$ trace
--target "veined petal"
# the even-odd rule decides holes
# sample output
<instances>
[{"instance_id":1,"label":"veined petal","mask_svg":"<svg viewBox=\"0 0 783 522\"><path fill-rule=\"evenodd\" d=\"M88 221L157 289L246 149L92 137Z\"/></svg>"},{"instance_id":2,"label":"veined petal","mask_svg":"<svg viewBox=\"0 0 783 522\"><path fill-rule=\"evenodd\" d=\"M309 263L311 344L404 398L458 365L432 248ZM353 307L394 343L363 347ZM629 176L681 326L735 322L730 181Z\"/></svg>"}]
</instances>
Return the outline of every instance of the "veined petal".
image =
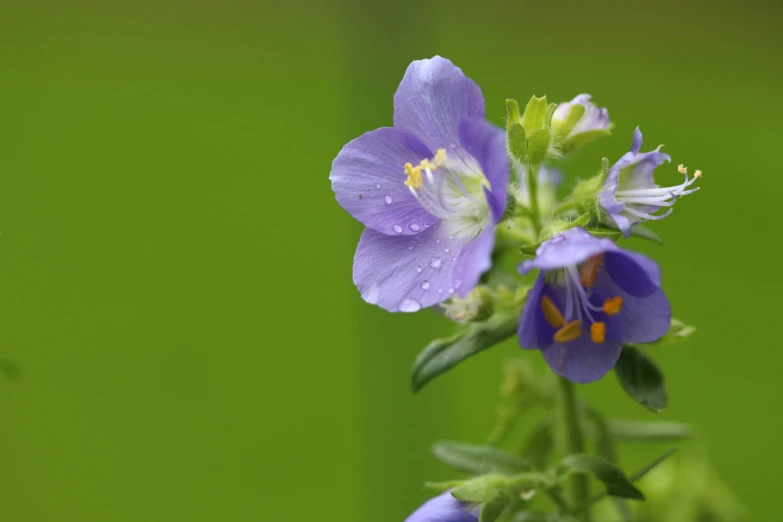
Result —
<instances>
[{"instance_id":1,"label":"veined petal","mask_svg":"<svg viewBox=\"0 0 783 522\"><path fill-rule=\"evenodd\" d=\"M508 161L506 152L505 133L501 130L482 120L467 118L461 118L459 125L459 131L460 143L465 150L478 161L483 173L490 185L490 190L484 189L494 223L499 222L505 211L509 178Z\"/></svg>"},{"instance_id":2,"label":"veined petal","mask_svg":"<svg viewBox=\"0 0 783 522\"><path fill-rule=\"evenodd\" d=\"M390 311L412 312L442 302L456 292L463 296L475 286L481 273L490 267L494 235L494 226L457 231L452 229L447 221L439 221L420 234L413 236L388 236L367 228L362 235L354 259L353 280L365 301Z\"/></svg>"},{"instance_id":3,"label":"veined petal","mask_svg":"<svg viewBox=\"0 0 783 522\"><path fill-rule=\"evenodd\" d=\"M616 248L614 244L610 239L600 238L593 236L580 227L576 227L565 231L542 244L538 251L535 259L525 261L519 265L519 272L524 275L534 268L544 270L552 270L579 264L591 257Z\"/></svg>"},{"instance_id":4,"label":"veined petal","mask_svg":"<svg viewBox=\"0 0 783 522\"><path fill-rule=\"evenodd\" d=\"M345 145L333 162L330 177L332 188L340 205L365 226L384 234L393 235L410 235L418 233L438 221L418 203L404 183L406 179L404 163L418 164L422 159L430 158L433 154L417 138L393 128L381 128L364 134Z\"/></svg>"},{"instance_id":5,"label":"veined petal","mask_svg":"<svg viewBox=\"0 0 783 522\"><path fill-rule=\"evenodd\" d=\"M470 505L460 501L453 497L449 491L427 501L405 520L405 522L477 522L479 518L470 512Z\"/></svg>"},{"instance_id":6,"label":"veined petal","mask_svg":"<svg viewBox=\"0 0 783 522\"><path fill-rule=\"evenodd\" d=\"M605 271L614 283L625 293L639 297L645 297L659 290L661 283L661 276L660 269L656 263L644 255L616 248L605 253L604 260Z\"/></svg>"},{"instance_id":7,"label":"veined petal","mask_svg":"<svg viewBox=\"0 0 783 522\"><path fill-rule=\"evenodd\" d=\"M545 296L553 300L557 304L562 300L553 294L552 287L545 285L545 276L543 272L538 276L535 284L528 294L519 324L518 337L520 346L525 349L544 349L554 343L553 336L556 330L545 318L541 305L541 299Z\"/></svg>"},{"instance_id":8,"label":"veined petal","mask_svg":"<svg viewBox=\"0 0 783 522\"><path fill-rule=\"evenodd\" d=\"M584 334L577 339L566 343L554 343L542 350L542 354L553 372L564 377L573 382L585 384L599 380L610 370L614 367L622 351L622 343L608 341L598 344L594 343L589 335Z\"/></svg>"},{"instance_id":9,"label":"veined petal","mask_svg":"<svg viewBox=\"0 0 783 522\"><path fill-rule=\"evenodd\" d=\"M633 160L623 168L620 174L618 182L618 190L635 190L653 188L659 188L653 178L653 174L656 168L665 162L671 162L671 156L658 150L637 154Z\"/></svg>"},{"instance_id":10,"label":"veined petal","mask_svg":"<svg viewBox=\"0 0 783 522\"><path fill-rule=\"evenodd\" d=\"M594 289L597 301L617 296L621 297L623 303L621 312L612 316L603 316L606 326L606 342L629 343L639 343L652 342L660 338L667 333L671 322L671 308L668 300L662 289L657 288L651 293L643 297L636 296L627 292L617 284L609 269L599 272Z\"/></svg>"},{"instance_id":11,"label":"veined petal","mask_svg":"<svg viewBox=\"0 0 783 522\"><path fill-rule=\"evenodd\" d=\"M431 59L417 60L410 64L394 96L394 127L417 136L427 146L434 151L444 147L449 154L458 149L459 139L458 127L461 117L484 118L484 98L477 84L465 76L462 71L447 59L437 56Z\"/></svg>"},{"instance_id":12,"label":"veined petal","mask_svg":"<svg viewBox=\"0 0 783 522\"><path fill-rule=\"evenodd\" d=\"M599 194L599 198L602 202L606 199L614 202L614 194L617 189L621 170L631 163L640 151L643 141L643 136L638 126L634 132L631 150L623 155L609 170L603 187Z\"/></svg>"}]
</instances>

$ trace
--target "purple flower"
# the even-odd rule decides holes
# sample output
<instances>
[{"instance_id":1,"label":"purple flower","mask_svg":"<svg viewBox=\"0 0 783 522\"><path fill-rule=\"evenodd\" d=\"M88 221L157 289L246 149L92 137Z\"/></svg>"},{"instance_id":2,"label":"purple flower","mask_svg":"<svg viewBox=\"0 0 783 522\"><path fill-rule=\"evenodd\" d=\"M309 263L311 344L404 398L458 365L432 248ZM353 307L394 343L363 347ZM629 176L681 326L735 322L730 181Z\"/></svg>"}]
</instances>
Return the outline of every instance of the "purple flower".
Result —
<instances>
[{"instance_id":1,"label":"purple flower","mask_svg":"<svg viewBox=\"0 0 783 522\"><path fill-rule=\"evenodd\" d=\"M478 516L471 511L469 504L460 501L455 498L447 491L438 496L431 499L424 504L407 518L405 522L478 522Z\"/></svg>"},{"instance_id":2,"label":"purple flower","mask_svg":"<svg viewBox=\"0 0 783 522\"><path fill-rule=\"evenodd\" d=\"M572 228L542 244L535 259L523 262L519 267L522 275L537 267L542 271L529 294L520 320L519 341L523 348L540 350L551 369L556 373L574 382L587 383L598 380L613 367L620 355L623 343L639 343L656 341L668 331L671 315L669 303L661 287L661 277L659 267L647 257L618 248L612 240L596 238L581 228Z\"/></svg>"},{"instance_id":3,"label":"purple flower","mask_svg":"<svg viewBox=\"0 0 783 522\"><path fill-rule=\"evenodd\" d=\"M637 126L634 133L631 151L623 155L609 170L598 196L599 203L605 214L604 219L609 225L618 227L626 237L630 234L631 226L645 220L659 220L668 216L672 211L677 198L698 191L699 187L687 190L701 175L701 171L696 171L693 178L689 179L686 168L680 164L679 171L686 176L683 184L663 188L658 186L653 179L654 170L663 163L671 161L670 155L660 152L660 145L656 150L641 154L642 134ZM663 208L669 208L663 214L654 214Z\"/></svg>"},{"instance_id":4,"label":"purple flower","mask_svg":"<svg viewBox=\"0 0 783 522\"><path fill-rule=\"evenodd\" d=\"M477 283L481 274L491 266L495 226L505 210L508 175L504 133L484 121L484 100L479 87L447 59L436 57L411 63L394 97L394 126L371 131L348 143L333 162L330 178L337 200L350 214L367 227L360 240L354 260L353 279L365 301L391 311L414 312L445 300L456 292L463 298Z\"/></svg>"},{"instance_id":5,"label":"purple flower","mask_svg":"<svg viewBox=\"0 0 783 522\"><path fill-rule=\"evenodd\" d=\"M602 135L609 134L611 124L607 109L598 107L590 101L591 97L589 94L580 94L571 101L559 104L554 111L552 118L552 124L555 131L560 135L561 145L565 152L582 145ZM584 109L582 115L578 117L582 109L572 115L572 109L578 105Z\"/></svg>"}]
</instances>

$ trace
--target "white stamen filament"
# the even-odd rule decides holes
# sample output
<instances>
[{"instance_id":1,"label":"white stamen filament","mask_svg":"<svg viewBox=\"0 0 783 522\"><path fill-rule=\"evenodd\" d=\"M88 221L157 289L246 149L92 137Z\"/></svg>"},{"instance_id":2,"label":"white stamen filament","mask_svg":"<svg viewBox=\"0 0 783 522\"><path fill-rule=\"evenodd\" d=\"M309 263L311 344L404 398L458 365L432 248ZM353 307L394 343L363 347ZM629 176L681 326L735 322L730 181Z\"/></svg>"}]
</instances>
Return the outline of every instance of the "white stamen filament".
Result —
<instances>
[{"instance_id":1,"label":"white stamen filament","mask_svg":"<svg viewBox=\"0 0 783 522\"><path fill-rule=\"evenodd\" d=\"M423 208L428 212L439 219L452 220L464 217L478 217L482 220L486 210L486 203L484 198L470 193L463 182L462 176L471 181L469 186L473 187L472 178L482 176L481 170L477 171L461 160L460 162L450 162L444 165L440 164L437 169L427 168L422 169L421 183L417 187L409 185L409 190ZM467 173L460 175L452 168L458 165L462 166ZM476 181L475 186L479 187L484 186Z\"/></svg>"}]
</instances>

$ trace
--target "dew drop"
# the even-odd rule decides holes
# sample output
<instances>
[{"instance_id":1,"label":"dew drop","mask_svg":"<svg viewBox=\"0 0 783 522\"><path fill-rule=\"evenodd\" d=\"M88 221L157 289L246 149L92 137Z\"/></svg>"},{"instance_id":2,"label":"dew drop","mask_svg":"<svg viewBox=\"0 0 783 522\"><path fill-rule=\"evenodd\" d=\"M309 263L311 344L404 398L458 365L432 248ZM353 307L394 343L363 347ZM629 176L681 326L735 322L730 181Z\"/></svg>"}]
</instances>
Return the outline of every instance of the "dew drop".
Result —
<instances>
[{"instance_id":1,"label":"dew drop","mask_svg":"<svg viewBox=\"0 0 783 522\"><path fill-rule=\"evenodd\" d=\"M454 288L449 288L448 291L449 294L453 294L454 292Z\"/></svg>"},{"instance_id":2,"label":"dew drop","mask_svg":"<svg viewBox=\"0 0 783 522\"><path fill-rule=\"evenodd\" d=\"M456 289L459 289L461 285L462 281L458 279L456 280L455 281L455 285L454 285Z\"/></svg>"},{"instance_id":3,"label":"dew drop","mask_svg":"<svg viewBox=\"0 0 783 522\"><path fill-rule=\"evenodd\" d=\"M449 240L453 240L455 236L454 235L450 235L448 238Z\"/></svg>"},{"instance_id":4,"label":"dew drop","mask_svg":"<svg viewBox=\"0 0 783 522\"><path fill-rule=\"evenodd\" d=\"M382 185L378 184L377 183L376 188L380 189L382 187L380 186Z\"/></svg>"},{"instance_id":5,"label":"dew drop","mask_svg":"<svg viewBox=\"0 0 783 522\"><path fill-rule=\"evenodd\" d=\"M417 273L421 273L422 271L422 269L419 265L418 267L417 265L416 270Z\"/></svg>"},{"instance_id":6,"label":"dew drop","mask_svg":"<svg viewBox=\"0 0 783 522\"><path fill-rule=\"evenodd\" d=\"M385 203L387 204L391 204L392 202L392 198L390 196L386 195L385 194L384 199Z\"/></svg>"},{"instance_id":7,"label":"dew drop","mask_svg":"<svg viewBox=\"0 0 783 522\"><path fill-rule=\"evenodd\" d=\"M450 249L449 248L445 248L444 251L444 253L449 253Z\"/></svg>"},{"instance_id":8,"label":"dew drop","mask_svg":"<svg viewBox=\"0 0 783 522\"><path fill-rule=\"evenodd\" d=\"M413 245L409 245L407 248L408 251L412 251L414 250L414 246Z\"/></svg>"},{"instance_id":9,"label":"dew drop","mask_svg":"<svg viewBox=\"0 0 783 522\"><path fill-rule=\"evenodd\" d=\"M438 238L436 241L436 244L439 244L440 242L440 241Z\"/></svg>"},{"instance_id":10,"label":"dew drop","mask_svg":"<svg viewBox=\"0 0 783 522\"><path fill-rule=\"evenodd\" d=\"M437 290L440 295L443 291L443 290L439 288L438 290Z\"/></svg>"},{"instance_id":11,"label":"dew drop","mask_svg":"<svg viewBox=\"0 0 783 522\"><path fill-rule=\"evenodd\" d=\"M441 258L437 257L433 257L429 264L432 268L438 268L440 267L442 262Z\"/></svg>"},{"instance_id":12,"label":"dew drop","mask_svg":"<svg viewBox=\"0 0 783 522\"><path fill-rule=\"evenodd\" d=\"M420 230L420 226L417 224L413 223L409 225L410 230L414 232L418 232Z\"/></svg>"},{"instance_id":13,"label":"dew drop","mask_svg":"<svg viewBox=\"0 0 783 522\"><path fill-rule=\"evenodd\" d=\"M565 236L561 234L553 237L550 241L551 244L556 244L564 240L565 240Z\"/></svg>"},{"instance_id":14,"label":"dew drop","mask_svg":"<svg viewBox=\"0 0 783 522\"><path fill-rule=\"evenodd\" d=\"M399 311L409 313L417 312L421 309L421 305L418 301L411 299L404 299L399 305Z\"/></svg>"},{"instance_id":15,"label":"dew drop","mask_svg":"<svg viewBox=\"0 0 783 522\"><path fill-rule=\"evenodd\" d=\"M420 286L422 290L427 290L430 286L429 282L425 280L425 281L422 282Z\"/></svg>"},{"instance_id":16,"label":"dew drop","mask_svg":"<svg viewBox=\"0 0 783 522\"><path fill-rule=\"evenodd\" d=\"M453 256L452 259L452 261L456 261L456 256Z\"/></svg>"},{"instance_id":17,"label":"dew drop","mask_svg":"<svg viewBox=\"0 0 783 522\"><path fill-rule=\"evenodd\" d=\"M367 292L364 296L365 301L371 304L376 304L378 300L380 292L380 288L377 284L373 283Z\"/></svg>"},{"instance_id":18,"label":"dew drop","mask_svg":"<svg viewBox=\"0 0 783 522\"><path fill-rule=\"evenodd\" d=\"M401 234L403 230L401 226L396 224L392 226L394 232L398 234Z\"/></svg>"}]
</instances>

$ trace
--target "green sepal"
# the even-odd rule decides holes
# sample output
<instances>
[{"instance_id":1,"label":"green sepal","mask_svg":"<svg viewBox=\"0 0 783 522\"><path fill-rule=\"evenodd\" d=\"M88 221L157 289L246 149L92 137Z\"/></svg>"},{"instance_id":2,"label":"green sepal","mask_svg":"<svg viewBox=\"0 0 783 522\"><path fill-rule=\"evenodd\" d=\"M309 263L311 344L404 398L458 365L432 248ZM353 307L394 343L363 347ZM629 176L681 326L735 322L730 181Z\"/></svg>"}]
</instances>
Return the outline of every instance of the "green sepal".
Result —
<instances>
[{"instance_id":1,"label":"green sepal","mask_svg":"<svg viewBox=\"0 0 783 522\"><path fill-rule=\"evenodd\" d=\"M665 387L663 374L654 361L647 355L640 350L630 345L624 345L620 356L614 368L623 389L636 401L654 412L662 412L668 404L668 395Z\"/></svg>"},{"instance_id":2,"label":"green sepal","mask_svg":"<svg viewBox=\"0 0 783 522\"><path fill-rule=\"evenodd\" d=\"M493 472L505 475L510 475L531 470L532 466L529 461L493 447L448 441L438 441L432 445L432 453L442 462L458 470L477 474L481 474Z\"/></svg>"},{"instance_id":3,"label":"green sepal","mask_svg":"<svg viewBox=\"0 0 783 522\"><path fill-rule=\"evenodd\" d=\"M440 491L445 491L450 490L463 484L466 480L461 480L457 479L457 480L444 481L440 482L425 482L423 486Z\"/></svg>"},{"instance_id":4,"label":"green sepal","mask_svg":"<svg viewBox=\"0 0 783 522\"><path fill-rule=\"evenodd\" d=\"M672 318L669 330L664 336L657 340L650 343L638 344L634 344L634 346L655 347L677 344L685 340L697 330L694 326L687 325L681 321L674 318Z\"/></svg>"},{"instance_id":5,"label":"green sepal","mask_svg":"<svg viewBox=\"0 0 783 522\"><path fill-rule=\"evenodd\" d=\"M508 125L507 130L507 144L509 152L513 159L521 163L527 163L528 145L525 130L521 124L517 122L513 122Z\"/></svg>"},{"instance_id":6,"label":"green sepal","mask_svg":"<svg viewBox=\"0 0 783 522\"><path fill-rule=\"evenodd\" d=\"M511 500L508 496L500 495L484 504L481 509L479 520L479 522L496 522L501 516L506 508L510 506Z\"/></svg>"},{"instance_id":7,"label":"green sepal","mask_svg":"<svg viewBox=\"0 0 783 522\"><path fill-rule=\"evenodd\" d=\"M542 129L545 125L548 106L546 96L540 98L533 96L528 103L522 116L522 125L529 136L534 130Z\"/></svg>"},{"instance_id":8,"label":"green sepal","mask_svg":"<svg viewBox=\"0 0 783 522\"><path fill-rule=\"evenodd\" d=\"M464 360L485 350L507 339L516 333L519 315L512 311L497 312L485 322L471 324L448 338L432 340L418 355L414 363L412 373L412 387L415 392L420 390L423 386L436 377L454 367Z\"/></svg>"},{"instance_id":9,"label":"green sepal","mask_svg":"<svg viewBox=\"0 0 783 522\"><path fill-rule=\"evenodd\" d=\"M561 151L563 154L567 154L601 137L611 135L611 130L607 129L598 129L578 133L571 136L562 142L561 147Z\"/></svg>"},{"instance_id":10,"label":"green sepal","mask_svg":"<svg viewBox=\"0 0 783 522\"><path fill-rule=\"evenodd\" d=\"M518 102L514 99L506 99L506 105L507 113L506 117L507 127L511 124L520 122L520 111Z\"/></svg>"},{"instance_id":11,"label":"green sepal","mask_svg":"<svg viewBox=\"0 0 783 522\"><path fill-rule=\"evenodd\" d=\"M559 121L553 125L553 129L558 136L563 137L567 136L576 125L582 118L585 112L585 107L580 104L572 104L569 113L565 119Z\"/></svg>"},{"instance_id":12,"label":"green sepal","mask_svg":"<svg viewBox=\"0 0 783 522\"><path fill-rule=\"evenodd\" d=\"M551 138L551 134L549 129L541 128L528 133L527 144L527 165L540 165L546 157L548 152Z\"/></svg>"},{"instance_id":13,"label":"green sepal","mask_svg":"<svg viewBox=\"0 0 783 522\"><path fill-rule=\"evenodd\" d=\"M634 486L620 469L605 459L597 456L586 454L576 454L565 457L556 468L557 475L560 480L564 479L574 473L582 473L591 474L605 485L607 494L611 496L639 500L644 500L644 494Z\"/></svg>"},{"instance_id":14,"label":"green sepal","mask_svg":"<svg viewBox=\"0 0 783 522\"><path fill-rule=\"evenodd\" d=\"M542 473L529 472L510 476L494 473L487 474L472 478L451 490L451 495L461 501L482 503L491 501L502 495L510 496L524 491L550 488L554 485L551 479Z\"/></svg>"}]
</instances>

